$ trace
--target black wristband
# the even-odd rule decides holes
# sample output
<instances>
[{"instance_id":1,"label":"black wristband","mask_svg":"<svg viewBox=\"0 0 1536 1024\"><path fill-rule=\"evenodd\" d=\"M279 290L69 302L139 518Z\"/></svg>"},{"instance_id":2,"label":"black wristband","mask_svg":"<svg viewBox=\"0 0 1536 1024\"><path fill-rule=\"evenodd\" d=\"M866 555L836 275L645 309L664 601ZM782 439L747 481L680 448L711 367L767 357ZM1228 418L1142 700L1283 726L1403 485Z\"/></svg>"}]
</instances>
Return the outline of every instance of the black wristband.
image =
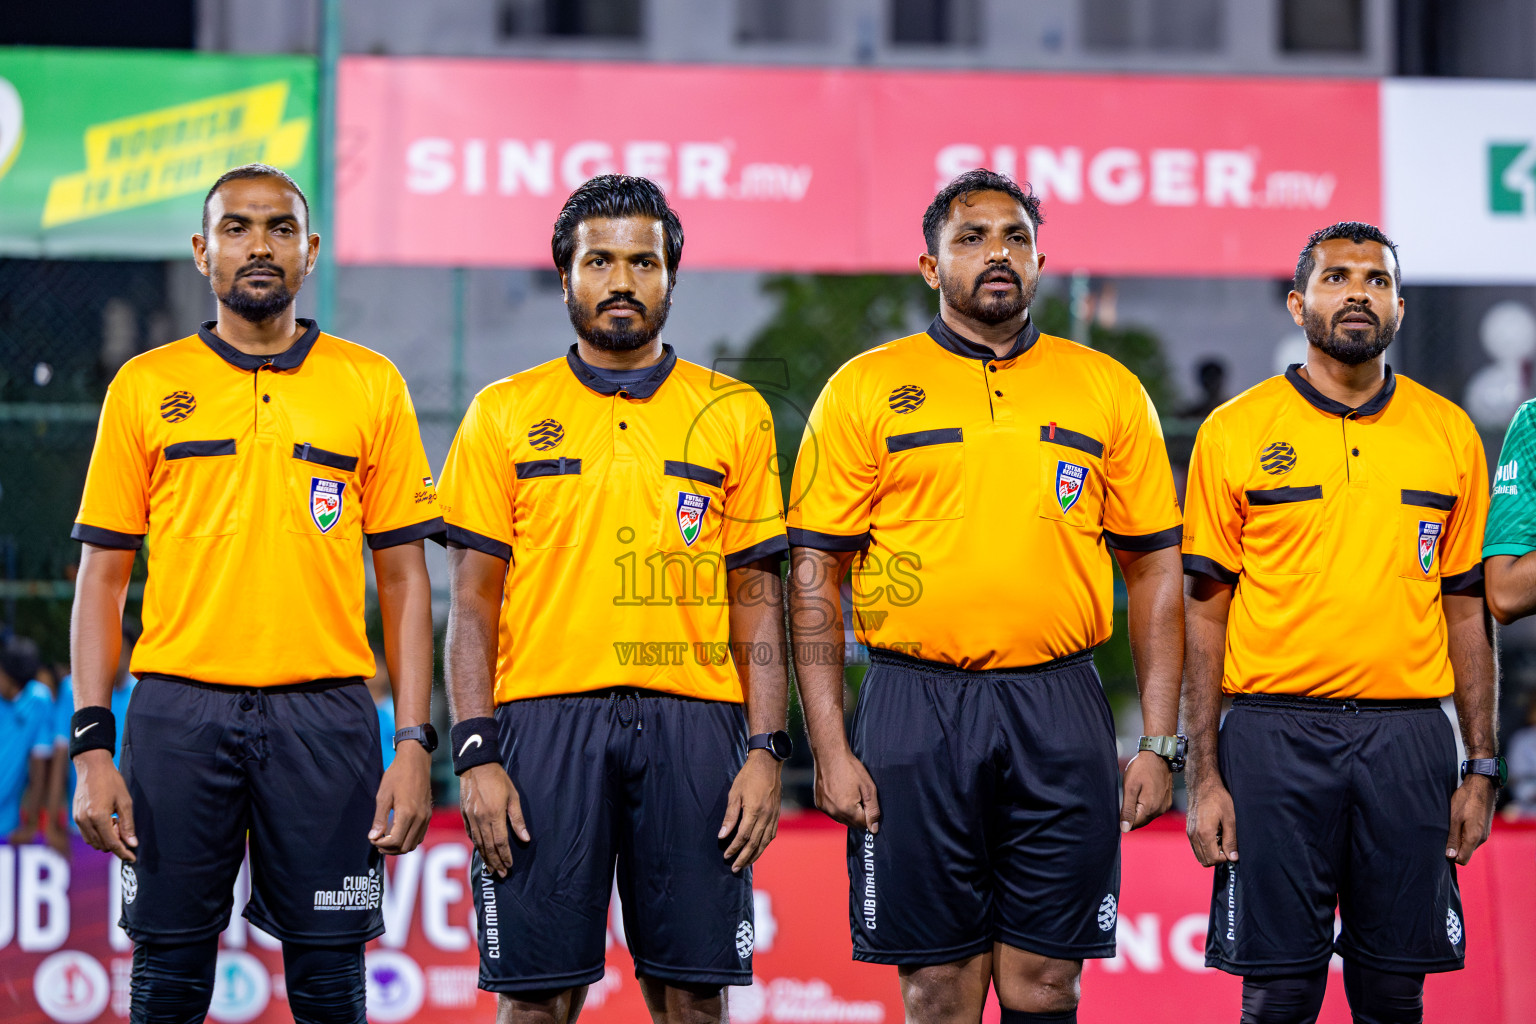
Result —
<instances>
[{"instance_id":1,"label":"black wristband","mask_svg":"<svg viewBox=\"0 0 1536 1024\"><path fill-rule=\"evenodd\" d=\"M72 715L69 742L69 754L72 758L88 750L101 749L114 753L116 746L116 733L115 716L109 708L98 706L88 706L78 710Z\"/></svg>"},{"instance_id":2,"label":"black wristband","mask_svg":"<svg viewBox=\"0 0 1536 1024\"><path fill-rule=\"evenodd\" d=\"M451 730L452 755L455 775L461 775L466 771L480 765L499 761L497 738L497 723L493 717L479 717L456 723Z\"/></svg>"}]
</instances>

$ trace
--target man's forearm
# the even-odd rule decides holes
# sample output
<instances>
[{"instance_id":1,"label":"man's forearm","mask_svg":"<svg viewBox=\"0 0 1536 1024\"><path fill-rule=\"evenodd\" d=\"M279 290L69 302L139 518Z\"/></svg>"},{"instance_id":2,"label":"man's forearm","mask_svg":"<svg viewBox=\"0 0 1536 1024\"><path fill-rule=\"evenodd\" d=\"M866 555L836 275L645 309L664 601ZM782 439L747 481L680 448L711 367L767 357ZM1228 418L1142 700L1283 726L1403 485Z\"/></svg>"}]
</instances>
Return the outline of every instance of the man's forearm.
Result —
<instances>
[{"instance_id":1,"label":"man's forearm","mask_svg":"<svg viewBox=\"0 0 1536 1024\"><path fill-rule=\"evenodd\" d=\"M1447 618L1449 654L1454 676L1454 699L1464 745L1469 758L1486 758L1495 756L1497 749L1495 714L1498 687L1493 628L1487 617L1481 598L1450 595L1444 599Z\"/></svg>"},{"instance_id":2,"label":"man's forearm","mask_svg":"<svg viewBox=\"0 0 1536 1024\"><path fill-rule=\"evenodd\" d=\"M818 756L848 744L843 717L844 632L840 585L849 557L807 548L793 548L789 600L795 671L811 747Z\"/></svg>"},{"instance_id":3,"label":"man's forearm","mask_svg":"<svg viewBox=\"0 0 1536 1024\"><path fill-rule=\"evenodd\" d=\"M1138 684L1145 735L1170 735L1177 731L1184 642L1183 599L1183 576L1178 549L1168 548L1122 558L1121 564L1127 587L1129 636Z\"/></svg>"},{"instance_id":4,"label":"man's forearm","mask_svg":"<svg viewBox=\"0 0 1536 1024\"><path fill-rule=\"evenodd\" d=\"M1222 694L1228 604L1231 588L1219 590L1223 585L1196 578L1188 604L1185 635L1184 685L1182 691L1182 717L1189 744L1187 762L1190 789L1198 789L1206 780L1218 778L1217 742Z\"/></svg>"},{"instance_id":5,"label":"man's forearm","mask_svg":"<svg viewBox=\"0 0 1536 1024\"><path fill-rule=\"evenodd\" d=\"M373 552L375 571L384 636L385 655L393 685L396 721L401 729L430 721L433 660L433 641L430 580L427 572L422 540Z\"/></svg>"},{"instance_id":6,"label":"man's forearm","mask_svg":"<svg viewBox=\"0 0 1536 1024\"><path fill-rule=\"evenodd\" d=\"M787 725L788 679L784 646L784 593L776 562L751 564L730 571L728 575L730 644L743 685L746 717L750 736L781 730Z\"/></svg>"},{"instance_id":7,"label":"man's forearm","mask_svg":"<svg viewBox=\"0 0 1536 1024\"><path fill-rule=\"evenodd\" d=\"M454 722L489 716L494 712L494 677L497 654L497 618L499 613L501 592L499 583L493 591L480 560L492 557L466 549L449 548L452 597L445 641L445 678L451 715Z\"/></svg>"},{"instance_id":8,"label":"man's forearm","mask_svg":"<svg viewBox=\"0 0 1536 1024\"><path fill-rule=\"evenodd\" d=\"M88 543L83 545L71 618L70 647L74 700L76 709L91 706L110 707L122 639L122 613L135 552L97 547Z\"/></svg>"}]
</instances>

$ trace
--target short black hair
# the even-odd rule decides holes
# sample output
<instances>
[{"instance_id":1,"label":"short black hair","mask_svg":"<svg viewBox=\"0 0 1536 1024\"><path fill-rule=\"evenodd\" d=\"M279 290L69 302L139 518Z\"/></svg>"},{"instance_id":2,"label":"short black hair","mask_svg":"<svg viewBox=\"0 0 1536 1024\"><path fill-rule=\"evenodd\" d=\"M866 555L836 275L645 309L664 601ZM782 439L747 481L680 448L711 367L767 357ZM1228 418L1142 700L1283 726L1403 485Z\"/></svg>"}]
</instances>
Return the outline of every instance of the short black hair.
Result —
<instances>
[{"instance_id":1,"label":"short black hair","mask_svg":"<svg viewBox=\"0 0 1536 1024\"><path fill-rule=\"evenodd\" d=\"M1400 261L1397 246L1381 229L1369 223L1345 221L1339 222L1314 232L1308 239L1298 258L1293 279L1293 290L1304 294L1309 279L1316 266L1315 247L1320 243L1331 240L1348 239L1356 244L1366 241L1377 242L1392 252L1394 282L1399 291L1401 290L1401 276Z\"/></svg>"},{"instance_id":2,"label":"short black hair","mask_svg":"<svg viewBox=\"0 0 1536 1024\"><path fill-rule=\"evenodd\" d=\"M937 255L942 229L949 219L951 203L974 192L993 191L1008 194L1023 206L1037 232L1044 222L1041 213L1041 201L1027 182L1022 187L1007 175L985 169L976 169L960 174L940 190L924 213L922 225L927 254Z\"/></svg>"},{"instance_id":3,"label":"short black hair","mask_svg":"<svg viewBox=\"0 0 1536 1024\"><path fill-rule=\"evenodd\" d=\"M261 178L275 178L280 180L297 194L304 209L305 231L309 228L310 212L307 197L303 191L290 175L277 167L260 163L251 163L230 169L222 174L212 185L205 196L202 217L202 230L205 237L209 231L208 216L208 208L212 198L222 186L230 181Z\"/></svg>"},{"instance_id":4,"label":"short black hair","mask_svg":"<svg viewBox=\"0 0 1536 1024\"><path fill-rule=\"evenodd\" d=\"M29 638L18 635L13 635L4 641L3 647L0 647L0 670L18 685L23 686L35 678L42 663L37 644Z\"/></svg>"},{"instance_id":5,"label":"short black hair","mask_svg":"<svg viewBox=\"0 0 1536 1024\"><path fill-rule=\"evenodd\" d=\"M592 178L576 189L566 201L555 221L552 239L552 256L556 269L568 273L575 255L575 233L579 224L589 219L642 216L654 218L662 223L664 238L664 258L670 279L674 276L680 262L684 239L682 225L676 212L670 207L662 190L655 182L643 177L615 174L604 174Z\"/></svg>"}]
</instances>

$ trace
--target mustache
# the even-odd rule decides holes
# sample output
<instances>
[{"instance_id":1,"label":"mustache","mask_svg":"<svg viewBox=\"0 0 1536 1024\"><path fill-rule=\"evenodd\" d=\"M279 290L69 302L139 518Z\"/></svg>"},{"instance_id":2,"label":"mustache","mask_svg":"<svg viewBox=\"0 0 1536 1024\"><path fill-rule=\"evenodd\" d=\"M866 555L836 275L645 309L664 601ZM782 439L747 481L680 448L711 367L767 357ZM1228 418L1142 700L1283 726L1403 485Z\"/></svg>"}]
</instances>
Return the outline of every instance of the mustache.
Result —
<instances>
[{"instance_id":1,"label":"mustache","mask_svg":"<svg viewBox=\"0 0 1536 1024\"><path fill-rule=\"evenodd\" d=\"M263 270L277 274L280 278L284 277L282 268L274 263L263 260L257 260L246 265L236 274L236 278L246 276L256 271Z\"/></svg>"},{"instance_id":2,"label":"mustache","mask_svg":"<svg viewBox=\"0 0 1536 1024\"><path fill-rule=\"evenodd\" d=\"M1332 323L1336 324L1341 322L1346 316L1357 315L1364 315L1371 323L1380 326L1380 318L1365 306L1351 306L1343 309L1334 315Z\"/></svg>"},{"instance_id":3,"label":"mustache","mask_svg":"<svg viewBox=\"0 0 1536 1024\"><path fill-rule=\"evenodd\" d=\"M982 285L995 281L1008 281L1022 289L1023 283L1020 277L1010 266L993 266L978 275L973 286L973 292L978 291Z\"/></svg>"},{"instance_id":4,"label":"mustache","mask_svg":"<svg viewBox=\"0 0 1536 1024\"><path fill-rule=\"evenodd\" d=\"M614 296L599 302L593 311L599 314L608 310L618 308L632 309L644 315L647 311L647 307L637 300L626 296Z\"/></svg>"}]
</instances>

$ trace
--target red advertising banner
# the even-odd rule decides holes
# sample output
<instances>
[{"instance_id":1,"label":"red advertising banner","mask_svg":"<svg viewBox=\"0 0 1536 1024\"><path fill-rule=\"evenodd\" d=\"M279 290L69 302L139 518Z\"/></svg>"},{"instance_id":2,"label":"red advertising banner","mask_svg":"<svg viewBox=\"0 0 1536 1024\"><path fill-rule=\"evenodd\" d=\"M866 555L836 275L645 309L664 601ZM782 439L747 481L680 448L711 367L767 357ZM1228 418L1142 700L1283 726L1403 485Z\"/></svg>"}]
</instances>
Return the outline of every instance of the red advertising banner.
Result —
<instances>
[{"instance_id":1,"label":"red advertising banner","mask_svg":"<svg viewBox=\"0 0 1536 1024\"><path fill-rule=\"evenodd\" d=\"M756 917L755 984L730 990L731 1018L739 1024L810 1022L899 1022L902 1017L894 969L850 961L843 830L812 813L787 820L754 874ZM42 846L0 847L0 1018L11 1024L118 1024L127 1016L131 945L116 927L120 875L111 859L77 842L69 860ZM1087 963L1080 1021L1099 1024L1125 1019L1128 1006L1142 1024L1227 1024L1238 1014L1240 981L1202 966L1211 874L1196 864L1175 816L1125 838L1117 958ZM441 1024L494 1019L494 997L478 991L474 916L468 874L470 850L455 815L439 815L422 849L390 861L383 898L388 933L367 952L368 1015L373 1024ZM1514 1024L1530 1020L1536 1004L1536 972L1530 971L1530 951L1536 948L1536 828L1500 825L1460 876L1468 938L1468 969L1429 978L1425 1018L1440 1024ZM286 1005L278 943L236 917L223 935L211 1019L221 1024L275 1024L292 1019ZM590 1024L631 1024L648 1019L627 953L617 899L610 918L608 970L603 981L592 987L581 1020ZM1335 970L1321 1021L1342 1024L1349 1020L1339 975ZM242 871L236 905L243 905L249 880ZM999 1016L993 1000L983 1020L995 1024Z\"/></svg>"},{"instance_id":2,"label":"red advertising banner","mask_svg":"<svg viewBox=\"0 0 1536 1024\"><path fill-rule=\"evenodd\" d=\"M1343 218L1380 221L1379 84L1365 80L1202 78L845 70L366 57L343 58L339 80L338 257L344 263L549 267L550 225L568 193L596 173L621 172L651 177L665 188L685 224L687 267L796 271L912 271L923 246L919 220L938 186L964 170L984 165L1031 182L1044 201L1043 248L1056 271L1167 275L1288 275L1309 232ZM1337 119L1298 116L1302 111L1330 111Z\"/></svg>"}]
</instances>

